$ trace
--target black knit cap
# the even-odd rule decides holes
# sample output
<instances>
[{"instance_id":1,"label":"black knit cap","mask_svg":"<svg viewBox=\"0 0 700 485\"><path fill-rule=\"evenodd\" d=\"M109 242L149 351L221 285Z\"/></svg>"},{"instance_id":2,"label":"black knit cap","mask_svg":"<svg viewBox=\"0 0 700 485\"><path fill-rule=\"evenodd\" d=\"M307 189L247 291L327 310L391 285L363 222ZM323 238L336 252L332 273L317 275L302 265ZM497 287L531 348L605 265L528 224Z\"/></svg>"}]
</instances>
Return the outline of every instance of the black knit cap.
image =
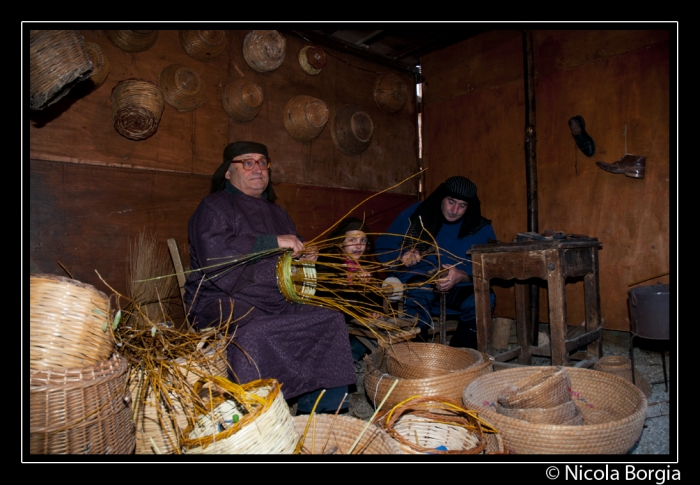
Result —
<instances>
[{"instance_id":1,"label":"black knit cap","mask_svg":"<svg viewBox=\"0 0 700 485\"><path fill-rule=\"evenodd\" d=\"M366 233L370 232L368 227L363 220L357 217L347 217L338 223L337 227L331 232L327 239L329 241L338 239L335 242L339 244L345 236L348 231L361 231ZM369 253L373 252L373 239L368 235L367 237L368 241L366 251L364 252Z\"/></svg>"},{"instance_id":2,"label":"black knit cap","mask_svg":"<svg viewBox=\"0 0 700 485\"><path fill-rule=\"evenodd\" d=\"M475 197L477 192L477 187L472 181L465 177L461 176L452 176L447 179L444 184L448 192L447 196L460 200L466 201L471 198Z\"/></svg>"},{"instance_id":3,"label":"black knit cap","mask_svg":"<svg viewBox=\"0 0 700 485\"><path fill-rule=\"evenodd\" d=\"M261 143L246 141L239 141L227 145L223 153L223 161L212 176L210 188L210 193L218 192L225 189L226 185L225 173L229 169L231 162L235 157L246 154L251 153L261 154L269 158L267 146ZM272 188L271 175L271 171L269 171L270 180L265 191L268 201L274 201L276 196Z\"/></svg>"}]
</instances>

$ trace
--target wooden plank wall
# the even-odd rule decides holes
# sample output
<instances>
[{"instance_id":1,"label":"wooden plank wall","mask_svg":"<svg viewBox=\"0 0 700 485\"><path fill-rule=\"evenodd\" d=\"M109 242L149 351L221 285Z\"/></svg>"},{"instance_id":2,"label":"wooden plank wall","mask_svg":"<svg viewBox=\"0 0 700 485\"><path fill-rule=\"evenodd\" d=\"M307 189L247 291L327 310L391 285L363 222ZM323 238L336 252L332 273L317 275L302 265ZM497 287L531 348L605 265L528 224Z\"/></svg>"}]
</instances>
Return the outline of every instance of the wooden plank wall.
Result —
<instances>
[{"instance_id":1,"label":"wooden plank wall","mask_svg":"<svg viewBox=\"0 0 700 485\"><path fill-rule=\"evenodd\" d=\"M533 31L534 48L539 232L547 229L588 235L601 240L600 263L601 312L607 329L629 331L627 293L630 284L671 270L670 182L677 162L670 141L670 61L674 34L666 30L639 30ZM492 220L498 239L507 243L527 228L527 194L524 143L525 105L522 32L506 30L486 33L422 58L425 140L426 190L427 194L448 176L459 174L471 178L477 185L484 215ZM647 156L645 179L636 179L604 171L595 165L596 160L612 163L627 153ZM568 126L568 118L581 114L598 149L590 159L577 149ZM567 286L568 322L575 325L583 321L583 283L573 282ZM496 316L515 317L512 285L497 286ZM547 322L546 291L541 292L540 320ZM638 284L669 283L666 275Z\"/></svg>"},{"instance_id":2,"label":"wooden plank wall","mask_svg":"<svg viewBox=\"0 0 700 485\"><path fill-rule=\"evenodd\" d=\"M242 43L249 30L227 31L229 47L220 57L208 63L191 58L180 45L178 30L160 30L156 44L145 52L128 53L118 49L101 30L81 30L86 40L98 43L111 67L106 83L92 91L77 85L61 102L26 117L23 127L29 148L23 160L30 179L29 216L29 259L43 271L66 276L60 262L78 279L106 291L95 270L118 291L125 292L129 245L143 228L156 233L163 246L169 236L178 239L184 262L188 262L186 223L199 201L208 192L210 174L221 164L223 150L230 141L249 139L267 143L273 160L272 177L280 205L290 212L300 234L308 240L318 235L365 199L417 173L414 83L408 73L395 72L408 83L410 97L400 112L386 113L375 104L372 91L377 78L390 69L328 49L328 65L315 77L302 71L296 55L306 42L286 35L286 57L280 68L263 74L250 68L243 57ZM120 135L113 126L111 92L119 81L136 77L156 83L163 68L177 62L199 72L204 88L204 102L196 111L181 113L167 104L155 135L137 142ZM374 128L371 144L363 153L347 157L334 147L329 122L317 138L305 143L292 138L283 125L284 106L291 97L301 94L313 96L327 102L331 118L342 104L355 104L371 116ZM353 215L365 215L373 230L383 231L400 211L418 198L418 180L414 178L386 193L381 194L354 210ZM232 121L222 106L222 89L228 82L242 76L256 81L263 89L265 100L258 117L247 123Z\"/></svg>"}]
</instances>

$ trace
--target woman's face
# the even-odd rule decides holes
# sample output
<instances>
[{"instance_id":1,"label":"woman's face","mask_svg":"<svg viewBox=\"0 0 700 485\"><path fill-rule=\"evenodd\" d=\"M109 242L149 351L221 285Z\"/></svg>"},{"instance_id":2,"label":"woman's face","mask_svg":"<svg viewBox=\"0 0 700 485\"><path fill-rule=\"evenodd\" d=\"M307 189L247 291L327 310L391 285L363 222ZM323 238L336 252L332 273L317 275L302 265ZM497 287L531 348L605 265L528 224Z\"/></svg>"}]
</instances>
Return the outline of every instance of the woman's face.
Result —
<instances>
[{"instance_id":1,"label":"woman's face","mask_svg":"<svg viewBox=\"0 0 700 485\"><path fill-rule=\"evenodd\" d=\"M366 249L368 240L365 232L358 230L351 231L347 231L345 239L342 241L341 246L347 255L351 257L352 259L357 260L363 255Z\"/></svg>"}]
</instances>

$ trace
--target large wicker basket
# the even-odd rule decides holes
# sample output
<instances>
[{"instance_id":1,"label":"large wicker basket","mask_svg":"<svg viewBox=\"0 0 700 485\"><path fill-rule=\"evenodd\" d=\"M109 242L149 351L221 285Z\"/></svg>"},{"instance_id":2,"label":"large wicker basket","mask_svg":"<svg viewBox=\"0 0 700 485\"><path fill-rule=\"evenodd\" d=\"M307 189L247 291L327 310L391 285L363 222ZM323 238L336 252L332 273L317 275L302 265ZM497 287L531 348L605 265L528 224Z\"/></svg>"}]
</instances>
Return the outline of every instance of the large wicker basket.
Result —
<instances>
[{"instance_id":1,"label":"large wicker basket","mask_svg":"<svg viewBox=\"0 0 700 485\"><path fill-rule=\"evenodd\" d=\"M277 381L273 379L256 380L240 386L220 377L199 379L193 389L197 395L203 390L203 384L212 383L223 394L212 399L212 408L200 413L196 422L192 423L185 432L187 438L182 440L183 453L190 454L293 454L298 440L293 419ZM231 419L234 413L243 416L238 419Z\"/></svg>"},{"instance_id":2,"label":"large wicker basket","mask_svg":"<svg viewBox=\"0 0 700 485\"><path fill-rule=\"evenodd\" d=\"M133 452L135 444L134 430L128 398L126 393L127 361L116 353L111 358L95 365L81 368L30 371L30 454L128 454Z\"/></svg>"},{"instance_id":3,"label":"large wicker basket","mask_svg":"<svg viewBox=\"0 0 700 485\"><path fill-rule=\"evenodd\" d=\"M158 37L159 30L104 30L107 37L119 48L123 51L131 53L136 53L145 51L151 48L155 43Z\"/></svg>"},{"instance_id":4,"label":"large wicker basket","mask_svg":"<svg viewBox=\"0 0 700 485\"><path fill-rule=\"evenodd\" d=\"M98 364L111 356L114 349L114 340L111 333L104 328L111 320L109 298L91 285L64 277L48 274L36 274L30 276L30 370L42 370L60 368L81 368Z\"/></svg>"},{"instance_id":5,"label":"large wicker basket","mask_svg":"<svg viewBox=\"0 0 700 485\"><path fill-rule=\"evenodd\" d=\"M159 87L166 102L173 107L179 112L187 112L195 110L202 104L204 97L204 93L203 84L199 74L195 71L183 65L177 64L171 64L164 68L159 77Z\"/></svg>"},{"instance_id":6,"label":"large wicker basket","mask_svg":"<svg viewBox=\"0 0 700 485\"><path fill-rule=\"evenodd\" d=\"M179 30L179 37L181 44L188 55L197 60L205 62L211 61L219 57L224 51L228 45L226 31L224 30Z\"/></svg>"},{"instance_id":7,"label":"large wicker basket","mask_svg":"<svg viewBox=\"0 0 700 485\"><path fill-rule=\"evenodd\" d=\"M501 370L475 379L463 392L463 402L466 407L478 411L480 416L498 429L507 451L518 454L626 454L638 440L641 435L647 411L647 401L643 393L631 383L614 375L590 369L566 367L572 383L572 398L583 414L583 425L563 425L532 423L499 414L495 409L498 396L503 390L518 381L542 370L543 368L526 366Z\"/></svg>"},{"instance_id":8,"label":"large wicker basket","mask_svg":"<svg viewBox=\"0 0 700 485\"><path fill-rule=\"evenodd\" d=\"M300 440L304 439L300 450L301 454L392 454L402 454L401 450L397 442L390 437L386 432L375 425L350 416L326 414L315 414L311 415L301 415L293 418L295 427Z\"/></svg>"},{"instance_id":9,"label":"large wicker basket","mask_svg":"<svg viewBox=\"0 0 700 485\"><path fill-rule=\"evenodd\" d=\"M353 105L345 105L336 110L335 114L331 119L331 134L334 144L343 154L351 156L365 151L370 145L373 132L373 123L371 117L365 112L358 107Z\"/></svg>"},{"instance_id":10,"label":"large wicker basket","mask_svg":"<svg viewBox=\"0 0 700 485\"><path fill-rule=\"evenodd\" d=\"M379 76L375 83L374 92L374 99L377 105L383 110L390 113L398 112L402 109L408 98L408 89L407 85L398 75L391 73L386 73Z\"/></svg>"},{"instance_id":11,"label":"large wicker basket","mask_svg":"<svg viewBox=\"0 0 700 485\"><path fill-rule=\"evenodd\" d=\"M483 354L474 349L450 347L442 344L417 342L402 342L389 346L387 353L387 370L391 375L402 378L410 379L432 377L468 368L483 362Z\"/></svg>"},{"instance_id":12,"label":"large wicker basket","mask_svg":"<svg viewBox=\"0 0 700 485\"><path fill-rule=\"evenodd\" d=\"M436 376L408 379L393 376L388 372L386 355L382 348L378 348L363 359L366 364L366 372L364 378L365 391L370 401L376 408L388 393L394 382L398 380L396 386L386 400L385 406L393 406L412 396L436 396L455 401L460 402L462 393L466 386L479 376L491 373L493 369L493 358L482 353L483 360L471 366Z\"/></svg>"},{"instance_id":13,"label":"large wicker basket","mask_svg":"<svg viewBox=\"0 0 700 485\"><path fill-rule=\"evenodd\" d=\"M284 125L286 129L293 138L302 141L309 141L319 136L328 121L329 111L325 102L320 99L305 95L299 95L292 98L286 103L284 113Z\"/></svg>"},{"instance_id":14,"label":"large wicker basket","mask_svg":"<svg viewBox=\"0 0 700 485\"><path fill-rule=\"evenodd\" d=\"M253 30L246 35L243 44L243 55L248 65L255 70L259 72L266 72L274 70L280 66L284 60L286 49L286 40L275 30Z\"/></svg>"},{"instance_id":15,"label":"large wicker basket","mask_svg":"<svg viewBox=\"0 0 700 485\"><path fill-rule=\"evenodd\" d=\"M222 103L224 108L227 113L233 120L241 122L247 122L253 120L259 112L263 103L264 99L262 87L256 83L244 78L227 83L222 91Z\"/></svg>"},{"instance_id":16,"label":"large wicker basket","mask_svg":"<svg viewBox=\"0 0 700 485\"><path fill-rule=\"evenodd\" d=\"M30 109L36 111L41 110L53 104L65 96L74 85L90 76L93 69L93 63L85 47L84 37L75 30L31 30L29 41L29 73Z\"/></svg>"},{"instance_id":17,"label":"large wicker basket","mask_svg":"<svg viewBox=\"0 0 700 485\"><path fill-rule=\"evenodd\" d=\"M110 66L108 61L99 45L95 43L86 41L85 46L88 54L92 62L94 67L89 79L93 84L93 89L95 89L103 84L106 80L109 74Z\"/></svg>"},{"instance_id":18,"label":"large wicker basket","mask_svg":"<svg viewBox=\"0 0 700 485\"><path fill-rule=\"evenodd\" d=\"M156 132L164 109L165 100L157 86L149 81L138 79L127 79L120 82L114 87L111 96L114 127L121 135L133 140L140 140L148 138Z\"/></svg>"}]
</instances>

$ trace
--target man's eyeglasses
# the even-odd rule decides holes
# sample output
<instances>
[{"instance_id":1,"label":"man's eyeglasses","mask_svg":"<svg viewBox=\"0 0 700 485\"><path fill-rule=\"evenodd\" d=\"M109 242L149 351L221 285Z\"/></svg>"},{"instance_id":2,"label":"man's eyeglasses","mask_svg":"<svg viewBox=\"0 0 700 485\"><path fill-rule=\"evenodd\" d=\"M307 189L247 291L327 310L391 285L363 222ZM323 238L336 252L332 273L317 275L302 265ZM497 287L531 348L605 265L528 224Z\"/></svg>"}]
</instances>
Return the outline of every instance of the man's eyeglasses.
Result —
<instances>
[{"instance_id":1,"label":"man's eyeglasses","mask_svg":"<svg viewBox=\"0 0 700 485\"><path fill-rule=\"evenodd\" d=\"M255 159L233 160L232 159L231 163L241 163L245 171L251 171L257 165L260 169L264 170L269 168L271 161L269 158L264 158L264 157L256 161Z\"/></svg>"}]
</instances>

